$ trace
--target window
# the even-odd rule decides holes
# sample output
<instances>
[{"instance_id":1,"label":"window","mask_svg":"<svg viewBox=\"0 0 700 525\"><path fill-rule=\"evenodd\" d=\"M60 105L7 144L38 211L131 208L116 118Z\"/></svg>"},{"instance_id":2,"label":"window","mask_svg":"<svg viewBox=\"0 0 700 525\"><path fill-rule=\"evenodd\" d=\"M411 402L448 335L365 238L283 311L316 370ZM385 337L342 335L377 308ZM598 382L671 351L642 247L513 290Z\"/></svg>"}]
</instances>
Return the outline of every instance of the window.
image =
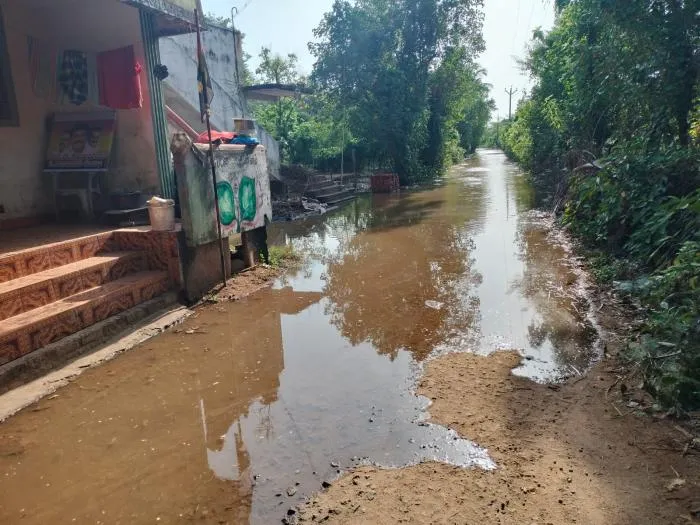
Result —
<instances>
[{"instance_id":1,"label":"window","mask_svg":"<svg viewBox=\"0 0 700 525\"><path fill-rule=\"evenodd\" d=\"M19 119L13 81L11 71L9 54L7 48L4 20L0 7L0 127L15 127L19 126Z\"/></svg>"}]
</instances>

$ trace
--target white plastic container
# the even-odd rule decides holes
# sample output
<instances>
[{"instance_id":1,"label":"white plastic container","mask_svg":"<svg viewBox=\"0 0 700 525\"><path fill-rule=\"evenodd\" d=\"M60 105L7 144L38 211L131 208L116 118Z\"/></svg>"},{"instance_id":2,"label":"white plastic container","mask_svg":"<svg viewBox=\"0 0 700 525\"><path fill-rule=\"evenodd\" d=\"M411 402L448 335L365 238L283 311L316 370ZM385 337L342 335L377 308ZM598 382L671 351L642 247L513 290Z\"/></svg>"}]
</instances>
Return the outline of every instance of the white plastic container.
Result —
<instances>
[{"instance_id":1,"label":"white plastic container","mask_svg":"<svg viewBox=\"0 0 700 525\"><path fill-rule=\"evenodd\" d=\"M152 231L172 231L175 227L175 205L174 201L167 199L162 199L155 197L148 202L149 217Z\"/></svg>"}]
</instances>

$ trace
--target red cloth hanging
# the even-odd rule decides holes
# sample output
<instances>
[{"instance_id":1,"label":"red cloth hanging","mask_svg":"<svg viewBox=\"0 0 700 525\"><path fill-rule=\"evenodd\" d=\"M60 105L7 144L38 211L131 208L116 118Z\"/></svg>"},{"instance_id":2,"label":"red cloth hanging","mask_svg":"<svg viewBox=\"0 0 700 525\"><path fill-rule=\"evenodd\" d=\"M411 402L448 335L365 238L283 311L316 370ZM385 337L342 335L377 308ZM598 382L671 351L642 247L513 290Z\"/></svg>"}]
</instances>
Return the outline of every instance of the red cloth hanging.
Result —
<instances>
[{"instance_id":1,"label":"red cloth hanging","mask_svg":"<svg viewBox=\"0 0 700 525\"><path fill-rule=\"evenodd\" d=\"M100 104L115 109L134 109L143 107L143 99L140 78L140 74L143 68L136 60L133 46L126 47L98 54L97 62L100 94Z\"/></svg>"}]
</instances>

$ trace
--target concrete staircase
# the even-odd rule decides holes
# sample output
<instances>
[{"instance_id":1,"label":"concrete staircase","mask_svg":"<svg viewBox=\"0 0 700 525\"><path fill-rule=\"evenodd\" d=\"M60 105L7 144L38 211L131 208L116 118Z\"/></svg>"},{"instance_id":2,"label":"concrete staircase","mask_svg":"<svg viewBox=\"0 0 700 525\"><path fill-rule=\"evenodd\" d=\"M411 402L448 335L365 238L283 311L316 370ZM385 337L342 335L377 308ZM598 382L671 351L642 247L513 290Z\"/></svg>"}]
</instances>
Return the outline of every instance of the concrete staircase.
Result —
<instances>
[{"instance_id":1,"label":"concrete staircase","mask_svg":"<svg viewBox=\"0 0 700 525\"><path fill-rule=\"evenodd\" d=\"M0 256L0 367L154 298L176 287L180 275L176 236L147 231L123 230L102 233L22 250Z\"/></svg>"},{"instance_id":2,"label":"concrete staircase","mask_svg":"<svg viewBox=\"0 0 700 525\"><path fill-rule=\"evenodd\" d=\"M317 199L320 202L325 204L330 208L339 206L355 198L356 195L354 189L348 186L345 186L336 181L329 175L314 175L309 181L309 183L304 193L305 196Z\"/></svg>"}]
</instances>

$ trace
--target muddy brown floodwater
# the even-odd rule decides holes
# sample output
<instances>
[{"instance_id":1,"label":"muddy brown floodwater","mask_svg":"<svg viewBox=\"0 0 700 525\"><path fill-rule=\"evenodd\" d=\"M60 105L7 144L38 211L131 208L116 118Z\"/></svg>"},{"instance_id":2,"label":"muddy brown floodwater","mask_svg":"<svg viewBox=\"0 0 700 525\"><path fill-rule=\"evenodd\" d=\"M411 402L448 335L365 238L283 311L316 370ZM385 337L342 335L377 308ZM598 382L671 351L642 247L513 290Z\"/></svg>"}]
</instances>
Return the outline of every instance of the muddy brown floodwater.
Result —
<instances>
[{"instance_id":1,"label":"muddy brown floodwater","mask_svg":"<svg viewBox=\"0 0 700 525\"><path fill-rule=\"evenodd\" d=\"M364 463L395 468L429 459L464 468L493 469L495 465L487 451L442 426L427 423L428 400L414 394L425 360L438 354L468 350L484 354L499 349L516 349L526 358L515 373L540 381L556 380L584 372L598 355L597 332L585 294L585 281L563 237L556 235L547 217L531 212L531 193L520 172L499 153L484 150L474 159L457 167L434 188L388 196L365 196L338 212L316 220L274 227L269 239L293 244L308 255L305 264L273 286L241 302L206 306L179 327L94 370L0 425L0 523L173 523L189 519L214 523L267 524L279 522L289 510L346 470Z\"/></svg>"}]
</instances>

